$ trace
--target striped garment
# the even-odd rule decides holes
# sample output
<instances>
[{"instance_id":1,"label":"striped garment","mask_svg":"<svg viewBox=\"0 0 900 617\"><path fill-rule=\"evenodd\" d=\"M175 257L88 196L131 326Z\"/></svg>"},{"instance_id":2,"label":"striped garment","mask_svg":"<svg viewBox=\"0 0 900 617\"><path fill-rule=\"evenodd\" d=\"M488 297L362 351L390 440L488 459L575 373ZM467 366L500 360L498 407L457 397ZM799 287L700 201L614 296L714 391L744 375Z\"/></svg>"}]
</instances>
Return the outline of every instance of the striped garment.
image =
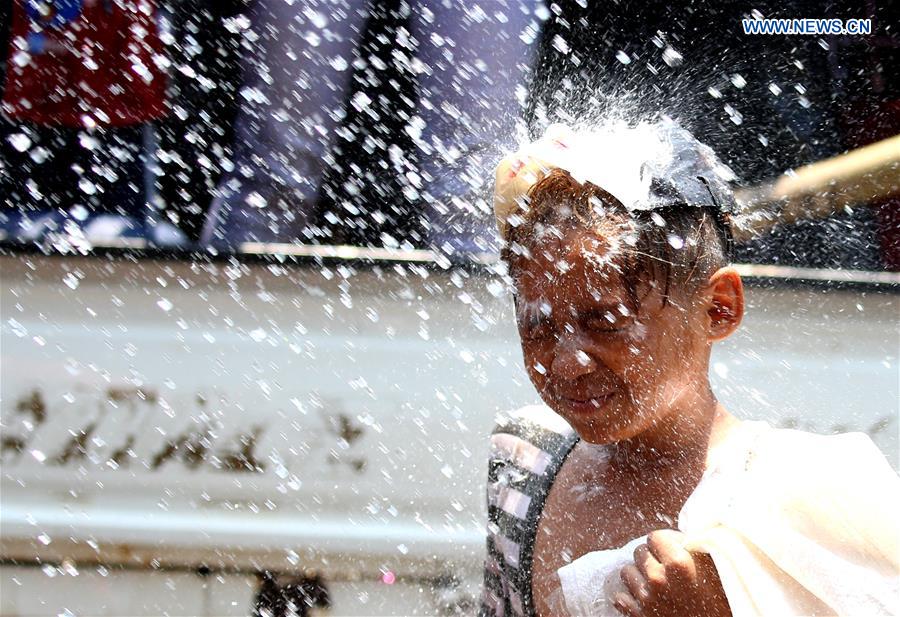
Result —
<instances>
[{"instance_id":1,"label":"striped garment","mask_svg":"<svg viewBox=\"0 0 900 617\"><path fill-rule=\"evenodd\" d=\"M488 513L487 548L480 616L535 616L531 590L531 571L534 542L541 512L551 485L563 462L578 440L578 436L565 420L544 405L533 405L501 417L491 437L487 498Z\"/></svg>"}]
</instances>

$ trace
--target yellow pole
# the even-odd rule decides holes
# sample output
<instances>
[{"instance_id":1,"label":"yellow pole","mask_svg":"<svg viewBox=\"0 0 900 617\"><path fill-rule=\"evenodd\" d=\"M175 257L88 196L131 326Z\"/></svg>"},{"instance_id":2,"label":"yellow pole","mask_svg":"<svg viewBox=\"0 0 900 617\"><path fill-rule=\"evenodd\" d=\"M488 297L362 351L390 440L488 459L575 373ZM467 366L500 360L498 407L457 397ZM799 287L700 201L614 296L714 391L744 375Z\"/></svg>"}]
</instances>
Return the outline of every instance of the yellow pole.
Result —
<instances>
[{"instance_id":1,"label":"yellow pole","mask_svg":"<svg viewBox=\"0 0 900 617\"><path fill-rule=\"evenodd\" d=\"M802 218L825 217L840 210L900 193L900 134L884 140L790 172L773 181L758 186L735 190L735 194L744 211L735 229L735 235L739 240L763 233L777 224L790 223Z\"/></svg>"}]
</instances>

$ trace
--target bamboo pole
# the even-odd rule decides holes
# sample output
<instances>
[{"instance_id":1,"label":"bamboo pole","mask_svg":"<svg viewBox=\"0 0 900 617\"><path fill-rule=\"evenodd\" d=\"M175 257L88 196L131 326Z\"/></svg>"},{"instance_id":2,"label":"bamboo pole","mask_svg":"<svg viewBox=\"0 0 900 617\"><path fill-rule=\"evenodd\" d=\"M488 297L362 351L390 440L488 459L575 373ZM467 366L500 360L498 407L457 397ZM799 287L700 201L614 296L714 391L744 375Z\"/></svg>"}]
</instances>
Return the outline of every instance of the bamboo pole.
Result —
<instances>
[{"instance_id":1,"label":"bamboo pole","mask_svg":"<svg viewBox=\"0 0 900 617\"><path fill-rule=\"evenodd\" d=\"M776 225L794 222L802 218L819 218L828 216L843 209L864 204L900 193L900 134L873 144L797 169L775 180L753 187L735 190L736 198L743 210L735 229L736 239L740 240L764 233Z\"/></svg>"}]
</instances>

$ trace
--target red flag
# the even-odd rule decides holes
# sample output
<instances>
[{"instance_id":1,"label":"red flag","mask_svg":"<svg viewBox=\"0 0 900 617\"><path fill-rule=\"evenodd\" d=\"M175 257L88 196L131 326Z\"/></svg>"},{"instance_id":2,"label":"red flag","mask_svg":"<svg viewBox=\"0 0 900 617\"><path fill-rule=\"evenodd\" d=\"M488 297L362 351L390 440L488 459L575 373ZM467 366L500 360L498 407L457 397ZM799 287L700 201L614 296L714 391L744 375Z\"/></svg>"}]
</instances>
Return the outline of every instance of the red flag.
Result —
<instances>
[{"instance_id":1,"label":"red flag","mask_svg":"<svg viewBox=\"0 0 900 617\"><path fill-rule=\"evenodd\" d=\"M2 101L2 109L10 118L48 125L84 126L89 125L122 126L135 124L158 118L165 113L165 57L157 26L158 16L156 0L14 0L12 27L7 64L7 79Z\"/></svg>"}]
</instances>

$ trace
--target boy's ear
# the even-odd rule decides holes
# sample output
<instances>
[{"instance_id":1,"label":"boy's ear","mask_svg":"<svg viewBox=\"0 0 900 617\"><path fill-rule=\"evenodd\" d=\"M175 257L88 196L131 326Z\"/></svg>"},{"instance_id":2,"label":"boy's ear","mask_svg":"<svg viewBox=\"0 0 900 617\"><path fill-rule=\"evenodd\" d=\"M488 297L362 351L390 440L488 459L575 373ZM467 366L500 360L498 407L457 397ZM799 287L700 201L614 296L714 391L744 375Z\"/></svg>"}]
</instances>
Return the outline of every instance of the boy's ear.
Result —
<instances>
[{"instance_id":1,"label":"boy's ear","mask_svg":"<svg viewBox=\"0 0 900 617\"><path fill-rule=\"evenodd\" d=\"M707 286L706 299L706 311L708 319L708 335L711 342L723 340L732 334L738 327L742 320L744 312L744 295L741 277L733 267L724 267L717 270L710 278Z\"/></svg>"}]
</instances>

